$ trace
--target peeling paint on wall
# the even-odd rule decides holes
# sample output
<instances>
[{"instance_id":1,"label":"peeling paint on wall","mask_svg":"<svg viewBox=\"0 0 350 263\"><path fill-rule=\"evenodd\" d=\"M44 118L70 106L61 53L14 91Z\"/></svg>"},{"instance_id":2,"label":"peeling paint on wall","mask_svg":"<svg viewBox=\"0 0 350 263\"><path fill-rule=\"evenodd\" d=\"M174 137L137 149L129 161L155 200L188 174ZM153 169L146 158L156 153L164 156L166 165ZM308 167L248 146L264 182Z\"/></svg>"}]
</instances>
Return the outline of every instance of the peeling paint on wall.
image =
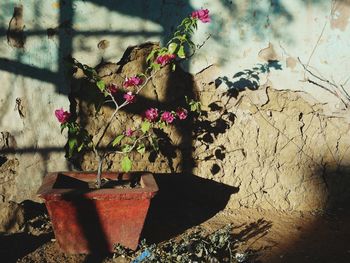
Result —
<instances>
[{"instance_id":1,"label":"peeling paint on wall","mask_svg":"<svg viewBox=\"0 0 350 263\"><path fill-rule=\"evenodd\" d=\"M1 150L8 149L15 149L17 145L15 138L15 137L8 132L7 131L3 131L1 132L0 133L0 148Z\"/></svg>"},{"instance_id":2,"label":"peeling paint on wall","mask_svg":"<svg viewBox=\"0 0 350 263\"><path fill-rule=\"evenodd\" d=\"M335 6L332 11L331 24L331 28L334 29L338 29L342 31L345 31L350 21L349 22L350 14L350 1L348 0L344 0L340 1L338 0L333 2Z\"/></svg>"},{"instance_id":3,"label":"peeling paint on wall","mask_svg":"<svg viewBox=\"0 0 350 263\"><path fill-rule=\"evenodd\" d=\"M292 57L288 57L286 60L286 65L287 67L292 69L292 70L296 67L297 63L297 60L296 59Z\"/></svg>"},{"instance_id":4,"label":"peeling paint on wall","mask_svg":"<svg viewBox=\"0 0 350 263\"><path fill-rule=\"evenodd\" d=\"M14 110L17 111L20 117L21 118L25 118L26 114L26 105L27 103L25 98L16 98L16 105Z\"/></svg>"},{"instance_id":5,"label":"peeling paint on wall","mask_svg":"<svg viewBox=\"0 0 350 263\"><path fill-rule=\"evenodd\" d=\"M24 28L25 28L23 14L23 5L19 5L15 7L14 6L14 11L13 16L10 21L9 24L7 32L7 40L9 45L16 48L24 48L25 41Z\"/></svg>"},{"instance_id":6,"label":"peeling paint on wall","mask_svg":"<svg viewBox=\"0 0 350 263\"><path fill-rule=\"evenodd\" d=\"M107 49L110 45L110 42L107 40L101 40L98 44L98 46L97 44L98 49L103 50Z\"/></svg>"},{"instance_id":7,"label":"peeling paint on wall","mask_svg":"<svg viewBox=\"0 0 350 263\"><path fill-rule=\"evenodd\" d=\"M268 46L268 47L263 49L259 51L258 56L262 59L267 62L270 61L274 61L279 60L279 58L272 44L270 42Z\"/></svg>"}]
</instances>

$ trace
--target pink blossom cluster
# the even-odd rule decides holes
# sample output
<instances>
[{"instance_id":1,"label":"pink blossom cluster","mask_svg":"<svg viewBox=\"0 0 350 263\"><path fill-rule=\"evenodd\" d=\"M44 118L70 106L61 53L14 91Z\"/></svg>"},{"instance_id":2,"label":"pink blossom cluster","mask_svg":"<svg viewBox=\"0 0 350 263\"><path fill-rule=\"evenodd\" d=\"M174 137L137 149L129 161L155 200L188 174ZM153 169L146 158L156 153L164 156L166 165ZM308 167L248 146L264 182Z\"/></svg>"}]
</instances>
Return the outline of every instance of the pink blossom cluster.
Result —
<instances>
[{"instance_id":1,"label":"pink blossom cluster","mask_svg":"<svg viewBox=\"0 0 350 263\"><path fill-rule=\"evenodd\" d=\"M127 128L125 132L125 136L130 137L132 136L135 131L130 128Z\"/></svg>"},{"instance_id":2,"label":"pink blossom cluster","mask_svg":"<svg viewBox=\"0 0 350 263\"><path fill-rule=\"evenodd\" d=\"M108 90L111 94L115 94L118 90L117 86L114 84L110 84L107 89L108 89Z\"/></svg>"},{"instance_id":3,"label":"pink blossom cluster","mask_svg":"<svg viewBox=\"0 0 350 263\"><path fill-rule=\"evenodd\" d=\"M161 65L163 66L169 63L176 58L176 55L174 54L163 54L165 55L161 55L157 57L156 62L156 63Z\"/></svg>"},{"instance_id":4,"label":"pink blossom cluster","mask_svg":"<svg viewBox=\"0 0 350 263\"><path fill-rule=\"evenodd\" d=\"M59 122L62 124L66 123L69 119L71 115L72 114L67 111L64 111L63 108L62 108L55 110L55 115Z\"/></svg>"},{"instance_id":5,"label":"pink blossom cluster","mask_svg":"<svg viewBox=\"0 0 350 263\"><path fill-rule=\"evenodd\" d=\"M171 112L167 111L166 111L162 113L161 116L161 121L163 121L167 123L171 123L173 122L175 118L173 114Z\"/></svg>"},{"instance_id":6,"label":"pink blossom cluster","mask_svg":"<svg viewBox=\"0 0 350 263\"><path fill-rule=\"evenodd\" d=\"M134 103L136 99L136 94L135 96L132 92L128 92L124 94L123 97L128 103Z\"/></svg>"},{"instance_id":7,"label":"pink blossom cluster","mask_svg":"<svg viewBox=\"0 0 350 263\"><path fill-rule=\"evenodd\" d=\"M152 122L152 121L156 121L159 115L158 113L158 109L156 108L149 108L151 109L147 109L144 114L144 117L148 120Z\"/></svg>"},{"instance_id":8,"label":"pink blossom cluster","mask_svg":"<svg viewBox=\"0 0 350 263\"><path fill-rule=\"evenodd\" d=\"M137 76L131 76L133 77L126 78L123 84L124 87L129 87L141 85L143 83L143 79Z\"/></svg>"},{"instance_id":9,"label":"pink blossom cluster","mask_svg":"<svg viewBox=\"0 0 350 263\"><path fill-rule=\"evenodd\" d=\"M207 9L199 9L201 10L194 11L192 12L191 17L194 19L198 19L202 22L204 23L208 23L212 20L211 19L209 15L209 10Z\"/></svg>"},{"instance_id":10,"label":"pink blossom cluster","mask_svg":"<svg viewBox=\"0 0 350 263\"><path fill-rule=\"evenodd\" d=\"M181 120L183 120L187 118L188 113L186 109L182 108L178 108L176 112L177 117Z\"/></svg>"},{"instance_id":11,"label":"pink blossom cluster","mask_svg":"<svg viewBox=\"0 0 350 263\"><path fill-rule=\"evenodd\" d=\"M183 120L187 118L187 114L188 114L187 110L183 108L178 108L175 114L171 112L167 111L164 111L160 116L160 120L169 124L173 122L174 121L176 117L181 120ZM151 108L147 110L146 110L143 117L149 121L154 122L158 120L159 114L158 109L156 108Z\"/></svg>"}]
</instances>

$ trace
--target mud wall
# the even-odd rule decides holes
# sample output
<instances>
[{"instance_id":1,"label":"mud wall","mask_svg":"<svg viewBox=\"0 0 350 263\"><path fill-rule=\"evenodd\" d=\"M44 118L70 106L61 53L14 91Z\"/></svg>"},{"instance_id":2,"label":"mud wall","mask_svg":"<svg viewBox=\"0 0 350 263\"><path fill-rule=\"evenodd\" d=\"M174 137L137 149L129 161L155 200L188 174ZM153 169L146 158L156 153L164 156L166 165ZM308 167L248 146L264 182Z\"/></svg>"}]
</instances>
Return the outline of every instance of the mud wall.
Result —
<instances>
[{"instance_id":1,"label":"mud wall","mask_svg":"<svg viewBox=\"0 0 350 263\"><path fill-rule=\"evenodd\" d=\"M2 89L0 96L0 164L1 178L0 193L5 201L21 201L25 199L35 199L35 193L45 172L73 168L65 161L63 146L67 139L60 134L59 125L52 114L54 110L61 107L68 109L70 104L68 97L72 87L64 59L71 55L82 62L93 66L103 61L118 62L128 46L140 44L148 40L164 43L178 21L192 11L201 7L209 8L212 14L212 23L201 26L193 41L204 45L192 59L182 65L183 70L191 72L193 77L180 71L169 80L160 79L158 97L165 83L186 83L174 87L189 87L191 93L197 94L207 112L198 123L189 124L171 132L171 137L176 147L171 169L167 157L152 163L150 170L161 172L178 172L191 166L191 173L236 187L240 190L231 197L228 207L234 208L242 206L281 209L309 210L322 209L326 205L347 199L346 189L349 172L349 118L348 101L349 87L347 70L350 66L348 41L350 33L349 23L350 3L344 0L330 1L323 0L303 1L194 1L140 1L135 4L93 0L87 1L43 1L39 0L21 1L12 0L0 3L0 65ZM150 105L162 104L165 108L171 92L157 98L152 92L143 95ZM136 168L140 169L149 163L147 157L139 160ZM86 160L84 169L92 169L94 163ZM110 113L106 108L98 122Z\"/></svg>"},{"instance_id":2,"label":"mud wall","mask_svg":"<svg viewBox=\"0 0 350 263\"><path fill-rule=\"evenodd\" d=\"M328 208L343 204L349 200L348 188L350 184L349 176L350 172L350 125L346 118L339 116L326 116L324 108L326 107L303 92L291 91L280 91L267 86L255 91L244 91L234 97L229 93L216 89L211 76L215 76L215 68L211 67L196 76L196 80L201 88L201 99L209 114L203 119L210 122L206 129L202 129L196 135L194 156L196 161L195 173L238 188L238 192L232 196L228 206L233 208L246 207L253 207L272 208L284 210L310 210Z\"/></svg>"}]
</instances>

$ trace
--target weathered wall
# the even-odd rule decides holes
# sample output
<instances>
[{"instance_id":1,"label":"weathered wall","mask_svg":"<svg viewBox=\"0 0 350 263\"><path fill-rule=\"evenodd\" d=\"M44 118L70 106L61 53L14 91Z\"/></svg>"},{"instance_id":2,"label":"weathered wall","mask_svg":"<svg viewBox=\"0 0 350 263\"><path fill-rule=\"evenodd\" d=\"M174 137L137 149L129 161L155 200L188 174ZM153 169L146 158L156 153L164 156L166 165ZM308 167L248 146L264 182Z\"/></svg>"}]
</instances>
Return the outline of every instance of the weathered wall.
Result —
<instances>
[{"instance_id":1,"label":"weathered wall","mask_svg":"<svg viewBox=\"0 0 350 263\"><path fill-rule=\"evenodd\" d=\"M303 92L289 91L278 91L268 86L262 87L257 91L243 91L235 98L228 93L217 90L211 79L217 74L215 67L211 67L196 76L196 80L201 88L201 100L208 113L208 117L203 117L204 121L209 121L210 125L207 129L202 129L196 134L198 139L194 141L195 149L193 155L196 161L196 167L193 173L239 188L238 192L232 196L228 206L232 208L245 207L252 207L273 208L285 210L313 210L317 208L333 207L349 200L350 172L350 124L342 117L326 116L323 105Z\"/></svg>"},{"instance_id":2,"label":"weathered wall","mask_svg":"<svg viewBox=\"0 0 350 263\"><path fill-rule=\"evenodd\" d=\"M68 108L70 85L64 58L71 54L83 63L97 65L101 60L117 62L128 46L142 43L148 40L164 42L179 20L199 7L210 8L213 23L202 25L193 41L200 44L211 36L197 54L183 67L194 74L197 84L192 84L192 78L187 76L189 85L198 90L201 100L209 113L194 130L199 139L192 139L193 149L181 149L188 159L190 153L197 164L192 173L240 188L239 192L231 197L229 207L248 206L282 209L312 210L322 208L326 202L337 196L344 201L347 197L344 190L349 172L349 111L346 106L349 87L347 70L350 66L348 41L350 34L349 20L350 12L350 1L344 0L277 1L273 0L247 1L188 1L184 0L166 1L124 1L116 4L113 0L102 1L98 0L78 1L11 0L0 2L0 79L2 86L0 96L0 149L1 193L6 200L20 201L35 198L35 192L46 172L68 168L62 148L66 140L60 133L58 124L53 115L55 109L61 107ZM181 145L188 145L188 138L177 140L176 134L184 133L185 128L174 131L173 140ZM166 160L152 166L156 170L166 171ZM179 171L183 165L174 159L174 170Z\"/></svg>"}]
</instances>

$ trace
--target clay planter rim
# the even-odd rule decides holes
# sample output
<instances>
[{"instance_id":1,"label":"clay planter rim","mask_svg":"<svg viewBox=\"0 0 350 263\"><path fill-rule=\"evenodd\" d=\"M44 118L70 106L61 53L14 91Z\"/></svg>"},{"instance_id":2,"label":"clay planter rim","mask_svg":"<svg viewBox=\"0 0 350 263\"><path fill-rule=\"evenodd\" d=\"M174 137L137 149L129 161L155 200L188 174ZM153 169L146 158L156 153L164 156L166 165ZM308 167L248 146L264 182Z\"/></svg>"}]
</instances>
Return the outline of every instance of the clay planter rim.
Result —
<instances>
[{"instance_id":1,"label":"clay planter rim","mask_svg":"<svg viewBox=\"0 0 350 263\"><path fill-rule=\"evenodd\" d=\"M64 188L55 187L55 184L59 176L67 176L86 182L96 181L96 172L88 171L89 172L73 171L61 171L57 172L50 172L44 178L41 186L37 192L37 195L47 201L56 200L67 200L67 199L80 197L88 199L101 200L116 200L139 199L152 199L158 191L158 187L152 174L147 172L132 172L128 173L112 172L102 172L102 178L112 179L121 180L119 179L127 180L136 176L140 176L140 183L141 187L129 188L110 188L90 189Z\"/></svg>"}]
</instances>

